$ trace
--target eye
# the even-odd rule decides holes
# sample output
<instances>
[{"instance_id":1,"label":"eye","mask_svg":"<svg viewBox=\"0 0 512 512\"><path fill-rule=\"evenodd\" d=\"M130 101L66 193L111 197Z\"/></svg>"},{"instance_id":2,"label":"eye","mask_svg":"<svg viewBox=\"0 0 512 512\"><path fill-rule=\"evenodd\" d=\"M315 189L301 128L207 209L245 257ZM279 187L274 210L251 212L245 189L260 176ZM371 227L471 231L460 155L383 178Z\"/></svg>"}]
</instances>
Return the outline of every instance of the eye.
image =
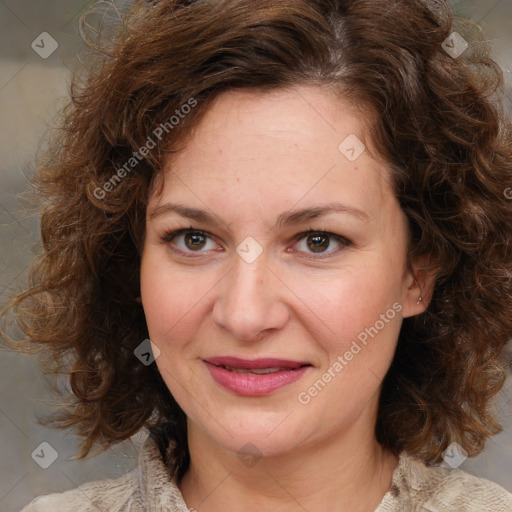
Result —
<instances>
[{"instance_id":1,"label":"eye","mask_svg":"<svg viewBox=\"0 0 512 512\"><path fill-rule=\"evenodd\" d=\"M343 237L326 231L311 230L300 234L294 238L299 241L295 247L298 247L300 252L304 252L307 254L318 254L330 256L340 251L343 247L347 247L351 245L351 242ZM333 240L338 249L336 249L327 251L327 249L333 245Z\"/></svg>"},{"instance_id":2,"label":"eye","mask_svg":"<svg viewBox=\"0 0 512 512\"><path fill-rule=\"evenodd\" d=\"M214 243L210 236L206 232L191 228L184 228L166 233L161 240L170 245L171 249L186 255L194 252L200 255L205 251L215 249L219 246ZM212 246L208 248L208 241L211 241ZM177 250L173 248L172 245L177 246Z\"/></svg>"}]
</instances>

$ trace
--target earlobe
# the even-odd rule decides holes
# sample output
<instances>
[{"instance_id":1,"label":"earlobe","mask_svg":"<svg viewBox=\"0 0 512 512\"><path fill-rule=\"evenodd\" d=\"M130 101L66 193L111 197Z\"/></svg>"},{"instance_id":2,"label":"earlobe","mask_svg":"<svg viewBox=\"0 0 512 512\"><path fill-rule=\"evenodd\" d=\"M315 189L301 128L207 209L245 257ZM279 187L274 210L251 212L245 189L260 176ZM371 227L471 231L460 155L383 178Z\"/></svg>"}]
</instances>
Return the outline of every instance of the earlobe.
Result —
<instances>
[{"instance_id":1,"label":"earlobe","mask_svg":"<svg viewBox=\"0 0 512 512\"><path fill-rule=\"evenodd\" d=\"M435 285L436 275L436 268L430 264L428 258L419 258L413 265L409 264L408 284L403 303L403 318L414 316L422 313L427 309L432 297Z\"/></svg>"}]
</instances>

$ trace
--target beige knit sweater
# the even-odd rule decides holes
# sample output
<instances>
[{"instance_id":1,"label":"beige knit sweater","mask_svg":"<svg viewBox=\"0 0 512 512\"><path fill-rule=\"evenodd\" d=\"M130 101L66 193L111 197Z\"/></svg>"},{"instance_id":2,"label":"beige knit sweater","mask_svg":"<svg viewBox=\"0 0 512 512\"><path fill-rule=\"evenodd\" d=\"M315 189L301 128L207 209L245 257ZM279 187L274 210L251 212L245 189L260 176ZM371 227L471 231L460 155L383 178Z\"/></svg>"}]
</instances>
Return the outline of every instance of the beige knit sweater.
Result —
<instances>
[{"instance_id":1,"label":"beige knit sweater","mask_svg":"<svg viewBox=\"0 0 512 512\"><path fill-rule=\"evenodd\" d=\"M36 498L20 512L189 512L178 487L170 479L156 443L148 437L141 449L137 468L120 478L87 483L76 489L59 494L53 494ZM429 467L402 452L399 459L399 463L393 474L392 485L375 512L512 512L512 495L499 486L487 480L474 477L460 470L452 470L439 467Z\"/></svg>"}]
</instances>

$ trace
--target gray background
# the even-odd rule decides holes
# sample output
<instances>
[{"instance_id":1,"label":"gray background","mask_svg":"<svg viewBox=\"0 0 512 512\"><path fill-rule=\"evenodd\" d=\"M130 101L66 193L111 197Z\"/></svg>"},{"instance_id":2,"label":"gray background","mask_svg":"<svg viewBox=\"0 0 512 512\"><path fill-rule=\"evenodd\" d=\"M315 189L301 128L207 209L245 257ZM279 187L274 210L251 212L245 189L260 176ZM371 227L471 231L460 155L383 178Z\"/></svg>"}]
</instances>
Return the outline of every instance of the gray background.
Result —
<instances>
[{"instance_id":1,"label":"gray background","mask_svg":"<svg viewBox=\"0 0 512 512\"><path fill-rule=\"evenodd\" d=\"M66 101L71 71L82 48L77 32L77 22L81 13L93 3L82 0L0 0L0 149L2 157L0 163L0 307L5 301L5 294L24 286L27 266L39 242L37 213L26 210L18 195L27 189L26 177L32 173L34 152L40 139L59 107ZM83 482L122 475L134 467L143 433L103 454L85 461L68 461L75 452L78 441L71 434L38 426L35 414L45 412L45 402L52 398L34 357L2 352L0 359L0 512L18 511L36 495L70 489ZM512 80L512 0L452 1L456 13L479 21L495 49L495 56L503 68L510 89ZM489 442L485 452L478 457L464 462L460 468L471 473L494 480L512 492L512 384L510 379L495 404L506 430ZM49 57L43 60L30 45L42 32L48 32L58 43L58 49ZM37 465L30 454L43 442L48 442L56 451L59 457L46 470Z\"/></svg>"}]
</instances>

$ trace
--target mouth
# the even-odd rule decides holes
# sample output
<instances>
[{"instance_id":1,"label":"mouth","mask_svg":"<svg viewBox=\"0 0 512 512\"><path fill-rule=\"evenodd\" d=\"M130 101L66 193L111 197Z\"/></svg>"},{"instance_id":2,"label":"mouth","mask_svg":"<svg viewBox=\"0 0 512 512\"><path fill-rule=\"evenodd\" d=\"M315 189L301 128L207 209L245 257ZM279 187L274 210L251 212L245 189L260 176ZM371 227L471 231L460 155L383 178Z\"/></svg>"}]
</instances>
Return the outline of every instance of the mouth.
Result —
<instances>
[{"instance_id":1,"label":"mouth","mask_svg":"<svg viewBox=\"0 0 512 512\"><path fill-rule=\"evenodd\" d=\"M252 373L258 375L262 375L284 371L292 371L297 370L306 366L312 366L309 362L272 358L262 358L254 360L247 360L234 357L214 357L205 360L205 362L232 372L239 373Z\"/></svg>"},{"instance_id":2,"label":"mouth","mask_svg":"<svg viewBox=\"0 0 512 512\"><path fill-rule=\"evenodd\" d=\"M237 394L259 396L269 394L301 378L311 365L307 362L272 358L249 360L231 357L216 357L203 360L215 381L223 387Z\"/></svg>"},{"instance_id":3,"label":"mouth","mask_svg":"<svg viewBox=\"0 0 512 512\"><path fill-rule=\"evenodd\" d=\"M260 368L244 369L223 365L214 365L220 367L231 372L238 373L243 373L248 374L248 373L256 375L262 375L271 374L284 371L295 371L306 366L312 366L308 364L307 364L292 368L288 367L280 367Z\"/></svg>"}]
</instances>

